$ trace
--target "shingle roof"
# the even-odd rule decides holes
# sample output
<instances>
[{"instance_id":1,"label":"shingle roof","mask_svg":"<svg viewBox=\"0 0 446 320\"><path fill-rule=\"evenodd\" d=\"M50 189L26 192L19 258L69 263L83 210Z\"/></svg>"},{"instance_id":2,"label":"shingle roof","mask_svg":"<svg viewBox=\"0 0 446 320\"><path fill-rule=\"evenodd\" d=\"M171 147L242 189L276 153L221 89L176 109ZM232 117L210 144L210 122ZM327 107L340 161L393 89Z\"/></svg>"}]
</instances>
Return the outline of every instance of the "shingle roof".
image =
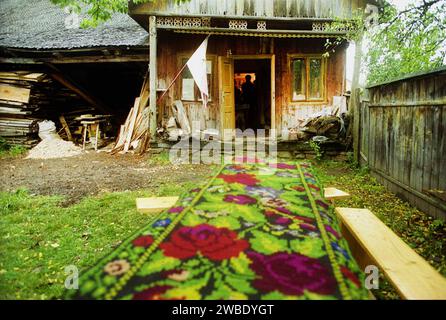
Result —
<instances>
[{"instance_id":1,"label":"shingle roof","mask_svg":"<svg viewBox=\"0 0 446 320\"><path fill-rule=\"evenodd\" d=\"M38 49L64 49L97 47L148 46L148 33L126 14L114 14L112 19L96 28L82 29L69 29L64 26L68 14L61 8L47 0L0 0L0 47Z\"/></svg>"}]
</instances>

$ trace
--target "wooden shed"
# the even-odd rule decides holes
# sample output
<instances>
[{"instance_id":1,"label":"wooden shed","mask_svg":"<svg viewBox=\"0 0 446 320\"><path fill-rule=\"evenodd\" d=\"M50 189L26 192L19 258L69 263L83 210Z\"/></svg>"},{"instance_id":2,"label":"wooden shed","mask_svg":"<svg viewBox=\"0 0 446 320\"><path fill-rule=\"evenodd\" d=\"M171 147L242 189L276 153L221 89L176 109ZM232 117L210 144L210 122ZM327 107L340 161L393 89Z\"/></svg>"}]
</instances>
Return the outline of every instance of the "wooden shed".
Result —
<instances>
[{"instance_id":1,"label":"wooden shed","mask_svg":"<svg viewBox=\"0 0 446 320\"><path fill-rule=\"evenodd\" d=\"M130 2L130 14L138 23L149 31L150 61L150 85L151 133L155 131L169 114L174 101L181 100L190 122L199 120L201 129L225 129L238 128L241 110L236 98L247 74L255 83L257 101L254 108L244 119L252 129L276 129L277 135L281 136L282 131L298 127L309 115L340 103L346 90L346 55L347 43L341 44L329 56L325 56L327 40L346 34L346 30L327 28L327 23L339 18L349 19L359 10L364 10L368 0L313 0L239 0L235 1L217 0L197 0L183 1L165 0L136 5ZM208 65L207 69L210 94L209 107L204 108L190 74L186 69L168 92L165 99L157 104L157 98L164 91L187 60L209 33L210 35L207 53Z\"/></svg>"}]
</instances>

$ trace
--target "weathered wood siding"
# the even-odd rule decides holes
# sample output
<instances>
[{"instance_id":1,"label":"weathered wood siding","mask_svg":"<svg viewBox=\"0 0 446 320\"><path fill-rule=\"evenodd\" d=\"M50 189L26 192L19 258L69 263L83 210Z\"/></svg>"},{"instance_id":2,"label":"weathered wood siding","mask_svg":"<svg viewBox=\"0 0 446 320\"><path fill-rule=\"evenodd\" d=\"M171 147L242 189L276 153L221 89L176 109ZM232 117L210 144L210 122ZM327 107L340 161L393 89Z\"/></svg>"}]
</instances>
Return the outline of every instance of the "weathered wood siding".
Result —
<instances>
[{"instance_id":1,"label":"weathered wood siding","mask_svg":"<svg viewBox=\"0 0 446 320\"><path fill-rule=\"evenodd\" d=\"M299 125L300 121L332 104L334 96L339 96L343 94L345 77L345 47L341 46L337 48L335 53L331 54L327 61L326 100L321 102L291 102L291 80L288 54L324 53L324 39L269 39L248 37L220 36L212 35L209 40L207 55L209 59L214 59L213 72L213 85L210 89L212 98L207 109L203 108L201 103L183 101L190 121L199 119L202 128L220 128L217 56L226 56L229 49L233 55L275 54L275 94L276 128L279 132L285 128L293 128ZM201 35L177 34L167 31L158 33L158 87L164 87L171 83L174 77L182 65L179 60L180 56L190 56L203 40L205 36ZM173 100L181 99L180 88L181 81L176 81L176 85L169 91L159 108L159 120L169 114L169 106L173 104Z\"/></svg>"},{"instance_id":2,"label":"weathered wood siding","mask_svg":"<svg viewBox=\"0 0 446 320\"><path fill-rule=\"evenodd\" d=\"M361 112L361 128L360 147L362 158L366 162L380 182L405 199L425 212L437 217L446 218L446 203L428 194L427 190L437 190L446 191L446 69L439 71L369 88L368 93L368 101L363 101Z\"/></svg>"},{"instance_id":3,"label":"weathered wood siding","mask_svg":"<svg viewBox=\"0 0 446 320\"><path fill-rule=\"evenodd\" d=\"M196 16L243 17L286 18L329 18L338 17L349 18L359 8L363 8L366 2L371 2L373 1L355 0L250 0L192 0L180 2L173 0L159 0L139 5L130 5L130 14L180 15L179 16L189 15Z\"/></svg>"}]
</instances>

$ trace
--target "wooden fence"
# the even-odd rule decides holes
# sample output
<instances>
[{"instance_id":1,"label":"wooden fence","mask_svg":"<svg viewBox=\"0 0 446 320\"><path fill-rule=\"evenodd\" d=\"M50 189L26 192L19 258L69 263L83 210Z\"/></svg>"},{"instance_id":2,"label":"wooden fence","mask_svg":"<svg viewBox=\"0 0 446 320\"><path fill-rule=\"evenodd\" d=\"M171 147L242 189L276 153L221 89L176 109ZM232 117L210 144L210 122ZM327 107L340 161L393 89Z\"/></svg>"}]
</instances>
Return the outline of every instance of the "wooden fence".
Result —
<instances>
[{"instance_id":1,"label":"wooden fence","mask_svg":"<svg viewBox=\"0 0 446 320\"><path fill-rule=\"evenodd\" d=\"M360 107L360 129L359 146L361 162L367 164L376 178L389 189L421 210L437 218L446 218L446 66L427 73L417 74L394 81L369 87L366 91Z\"/></svg>"}]
</instances>

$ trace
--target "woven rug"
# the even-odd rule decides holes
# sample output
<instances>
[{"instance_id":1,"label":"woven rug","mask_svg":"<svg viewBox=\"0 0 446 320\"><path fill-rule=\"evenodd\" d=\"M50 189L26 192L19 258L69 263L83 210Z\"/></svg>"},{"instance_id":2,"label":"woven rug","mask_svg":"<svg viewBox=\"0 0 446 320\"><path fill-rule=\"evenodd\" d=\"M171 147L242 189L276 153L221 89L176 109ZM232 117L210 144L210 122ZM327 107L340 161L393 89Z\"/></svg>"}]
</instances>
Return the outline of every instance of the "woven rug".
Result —
<instances>
[{"instance_id":1,"label":"woven rug","mask_svg":"<svg viewBox=\"0 0 446 320\"><path fill-rule=\"evenodd\" d=\"M332 208L322 197L322 190L308 164L295 162L270 165L262 163L249 163L223 165L204 187L195 189L180 198L176 206L160 214L92 268L81 274L79 290L68 290L66 297L72 299L332 299L365 299L369 296L363 285L363 276L352 256L346 242L341 236L338 224Z\"/></svg>"}]
</instances>

